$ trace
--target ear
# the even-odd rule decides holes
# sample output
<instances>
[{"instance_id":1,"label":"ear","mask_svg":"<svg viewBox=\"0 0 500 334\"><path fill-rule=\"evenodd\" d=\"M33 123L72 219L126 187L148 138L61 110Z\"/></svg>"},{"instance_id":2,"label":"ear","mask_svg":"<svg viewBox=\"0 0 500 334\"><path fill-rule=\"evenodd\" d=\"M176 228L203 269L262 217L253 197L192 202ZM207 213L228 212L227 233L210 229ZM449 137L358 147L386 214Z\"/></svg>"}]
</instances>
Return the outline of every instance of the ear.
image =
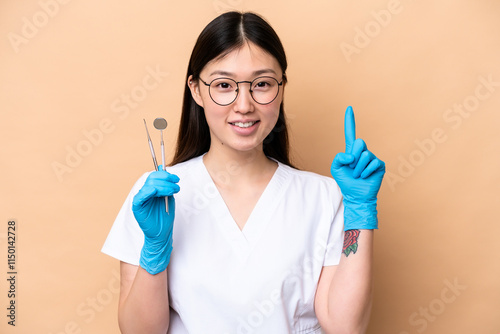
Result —
<instances>
[{"instance_id":1,"label":"ear","mask_svg":"<svg viewBox=\"0 0 500 334\"><path fill-rule=\"evenodd\" d=\"M203 102L203 100L200 93L200 88L199 83L197 80L193 80L193 76L191 75L190 75L187 80L187 84L191 92L191 94L193 98L198 105L203 108L204 107Z\"/></svg>"}]
</instances>

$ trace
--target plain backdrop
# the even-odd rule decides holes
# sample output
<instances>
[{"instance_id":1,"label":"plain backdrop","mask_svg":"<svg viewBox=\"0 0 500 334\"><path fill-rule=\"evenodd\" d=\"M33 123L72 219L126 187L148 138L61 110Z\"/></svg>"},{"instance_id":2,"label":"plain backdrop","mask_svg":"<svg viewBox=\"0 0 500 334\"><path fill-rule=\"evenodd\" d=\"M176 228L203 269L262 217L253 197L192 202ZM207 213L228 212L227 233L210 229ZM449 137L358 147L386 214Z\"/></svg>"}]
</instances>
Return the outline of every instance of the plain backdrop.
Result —
<instances>
[{"instance_id":1,"label":"plain backdrop","mask_svg":"<svg viewBox=\"0 0 500 334\"><path fill-rule=\"evenodd\" d=\"M156 117L165 117L170 124L164 135L168 159L172 158L177 132L187 64L192 47L203 27L220 13L232 9L258 12L270 22L281 38L289 58L288 83L285 89L285 106L291 130L293 159L299 168L327 175L334 155L344 149L343 122L345 108L352 104L356 116L357 134L387 165L387 173L379 195L380 228L376 233L375 255L374 302L369 334L499 333L500 329L500 251L499 235L500 103L500 2L494 0L416 1L407 0L339 1L299 1L223 0L191 1L1 0L0 5L0 251L0 333L117 333L118 262L99 251L129 190L140 175L153 168L142 119L147 119L154 144L159 149L159 134L151 125ZM8 325L7 243L8 220L16 220L16 327Z\"/></svg>"}]
</instances>

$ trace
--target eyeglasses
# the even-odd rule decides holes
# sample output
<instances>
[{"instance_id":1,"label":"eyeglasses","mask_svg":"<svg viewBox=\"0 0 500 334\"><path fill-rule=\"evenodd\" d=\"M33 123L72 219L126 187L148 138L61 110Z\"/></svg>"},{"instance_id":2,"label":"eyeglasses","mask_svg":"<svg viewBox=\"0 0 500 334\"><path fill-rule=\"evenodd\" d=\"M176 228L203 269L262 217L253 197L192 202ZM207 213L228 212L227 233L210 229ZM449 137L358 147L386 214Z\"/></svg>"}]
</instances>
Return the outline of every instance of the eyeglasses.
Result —
<instances>
[{"instance_id":1,"label":"eyeglasses","mask_svg":"<svg viewBox=\"0 0 500 334\"><path fill-rule=\"evenodd\" d=\"M205 85L209 87L209 94L212 100L217 104L223 106L229 105L236 100L239 92L239 84L244 83L250 84L249 92L256 103L263 105L269 104L275 100L279 92L279 87L283 85L283 81L279 82L274 77L262 76L250 81L241 81L237 82L232 79L223 77L214 79L210 83L206 83L204 80L200 79Z\"/></svg>"}]
</instances>

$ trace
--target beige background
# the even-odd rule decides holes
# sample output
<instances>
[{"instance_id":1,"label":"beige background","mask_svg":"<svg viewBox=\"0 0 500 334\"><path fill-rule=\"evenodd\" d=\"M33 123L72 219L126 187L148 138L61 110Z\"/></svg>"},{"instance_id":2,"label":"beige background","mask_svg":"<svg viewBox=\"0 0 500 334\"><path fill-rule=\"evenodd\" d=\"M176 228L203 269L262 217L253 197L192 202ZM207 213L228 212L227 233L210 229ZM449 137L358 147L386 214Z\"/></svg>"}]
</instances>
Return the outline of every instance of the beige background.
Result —
<instances>
[{"instance_id":1,"label":"beige background","mask_svg":"<svg viewBox=\"0 0 500 334\"><path fill-rule=\"evenodd\" d=\"M383 0L359 2L343 1L259 1L242 0L172 1L108 1L4 0L0 2L0 146L1 150L0 237L0 333L119 333L116 322L118 262L100 253L100 248L125 197L135 180L152 166L142 121L164 116L170 125L166 133L167 155L171 158L177 131L186 66L194 42L202 28L218 14L229 9L254 10L268 19L282 39L289 59L286 105L291 127L294 159L299 167L326 175L335 153L343 149L343 112L351 104L356 114L358 136L366 140L370 149L386 162L388 171L379 196L380 228L376 236L375 263L375 301L369 333L397 334L432 333L498 333L500 329L500 228L498 223L500 148L500 64L500 1L439 1ZM7 220L17 220L17 327L7 326ZM158 151L159 134L150 127ZM147 77L151 71L159 72L155 81ZM131 98L129 107L123 102L127 94Z\"/></svg>"}]
</instances>

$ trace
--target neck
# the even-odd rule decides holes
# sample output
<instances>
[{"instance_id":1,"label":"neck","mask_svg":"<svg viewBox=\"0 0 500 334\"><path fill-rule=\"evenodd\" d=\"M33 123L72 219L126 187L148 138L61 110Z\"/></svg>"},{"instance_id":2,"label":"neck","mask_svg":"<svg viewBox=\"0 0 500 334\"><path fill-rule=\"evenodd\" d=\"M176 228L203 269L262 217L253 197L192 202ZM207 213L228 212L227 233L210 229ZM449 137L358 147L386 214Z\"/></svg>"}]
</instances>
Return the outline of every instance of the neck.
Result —
<instances>
[{"instance_id":1,"label":"neck","mask_svg":"<svg viewBox=\"0 0 500 334\"><path fill-rule=\"evenodd\" d=\"M205 165L215 183L219 186L221 185L225 186L239 184L247 182L251 182L264 176L272 175L278 166L276 162L267 158L261 148L243 152L239 151L217 149L212 146L203 159Z\"/></svg>"}]
</instances>

